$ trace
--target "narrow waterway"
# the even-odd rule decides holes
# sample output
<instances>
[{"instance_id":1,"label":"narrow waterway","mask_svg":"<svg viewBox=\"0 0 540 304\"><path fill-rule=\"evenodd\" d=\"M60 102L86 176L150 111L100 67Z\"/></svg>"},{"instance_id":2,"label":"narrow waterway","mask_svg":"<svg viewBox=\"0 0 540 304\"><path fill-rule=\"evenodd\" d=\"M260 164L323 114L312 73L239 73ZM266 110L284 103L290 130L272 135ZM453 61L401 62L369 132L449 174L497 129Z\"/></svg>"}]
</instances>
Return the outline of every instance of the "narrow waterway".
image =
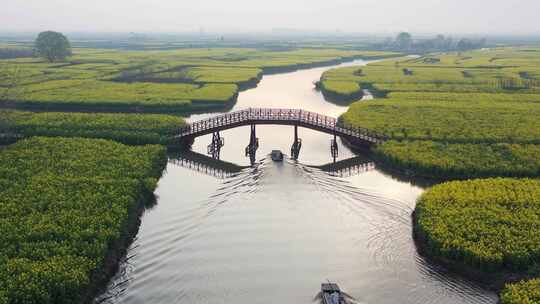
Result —
<instances>
[{"instance_id":1,"label":"narrow waterway","mask_svg":"<svg viewBox=\"0 0 540 304\"><path fill-rule=\"evenodd\" d=\"M313 167L331 163L329 135L303 129L298 130L303 143L298 162L287 160L282 163L271 162L267 154L275 148L288 153L293 140L293 128L286 126L257 126L257 136L260 141L256 165L242 169L237 173L221 174L219 169L209 169L195 164L171 160L157 190L157 204L145 212L138 235L108 290L98 301L106 303L250 303L313 303L323 281L332 280L360 303L497 303L496 295L427 261L417 253L412 237L411 215L417 198L424 189L407 182L401 181L369 166L358 166L335 173L327 173ZM249 107L299 108L337 117L346 107L326 102L313 84L328 67L265 76L258 87L241 93L233 111ZM243 155L249 140L249 126L221 132L226 141L220 159L243 166L249 166L249 159ZM197 139L193 147L194 152L205 154L211 137L205 136ZM348 149L340 144L339 161L356 156ZM365 65L365 61L359 60L345 65ZM190 120L197 120L212 114L191 116Z\"/></svg>"}]
</instances>

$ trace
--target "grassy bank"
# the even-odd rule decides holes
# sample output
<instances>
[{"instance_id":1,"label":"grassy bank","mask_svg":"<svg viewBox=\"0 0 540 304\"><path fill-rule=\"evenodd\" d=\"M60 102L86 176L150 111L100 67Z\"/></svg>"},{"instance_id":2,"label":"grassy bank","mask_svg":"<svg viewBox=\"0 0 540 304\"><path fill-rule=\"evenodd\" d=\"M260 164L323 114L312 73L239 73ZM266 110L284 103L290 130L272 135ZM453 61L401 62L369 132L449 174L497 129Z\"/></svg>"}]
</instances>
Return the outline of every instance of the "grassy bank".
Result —
<instances>
[{"instance_id":1,"label":"grassy bank","mask_svg":"<svg viewBox=\"0 0 540 304\"><path fill-rule=\"evenodd\" d=\"M38 137L21 141L0 151L0 237L2 245L0 251L0 303L75 303L89 301L106 273L110 272L110 257L116 256L118 250L124 246L123 241L129 239L128 228L141 207L140 202L145 200L154 190L166 162L165 150L158 146L131 147L105 140L52 138Z\"/></svg>"},{"instance_id":2,"label":"grassy bank","mask_svg":"<svg viewBox=\"0 0 540 304\"><path fill-rule=\"evenodd\" d=\"M181 127L185 125L185 119L175 116L157 114L83 113L43 112L38 113L12 110L0 110L0 117L4 123L0 126L8 134L26 137L35 136L50 136L100 138L113 140L130 145L159 144L168 145L172 144L171 137Z\"/></svg>"},{"instance_id":3,"label":"grassy bank","mask_svg":"<svg viewBox=\"0 0 540 304\"><path fill-rule=\"evenodd\" d=\"M416 210L415 231L426 243L431 254L458 261L470 266L486 271L508 270L526 272L540 262L540 181L528 179L499 179L484 179L447 183L435 186L423 194L417 203Z\"/></svg>"},{"instance_id":4,"label":"grassy bank","mask_svg":"<svg viewBox=\"0 0 540 304\"><path fill-rule=\"evenodd\" d=\"M540 53L528 51L524 48L501 48L482 51L474 51L460 54L429 55L418 58L404 58L373 63L361 68L343 68L329 71L322 77L327 81L357 84L360 88L369 87L376 95L387 97L376 100L354 103L342 117L343 122L366 128L385 134L394 140L377 147L376 154L386 165L409 174L444 179L502 176L540 176L538 146L540 142L540 125L537 118L540 114L540 83L537 72L540 68Z\"/></svg>"},{"instance_id":5,"label":"grassy bank","mask_svg":"<svg viewBox=\"0 0 540 304\"><path fill-rule=\"evenodd\" d=\"M538 280L526 281L540 275L540 241L538 237L540 230L540 180L514 179L496 178L498 179L481 179L457 182L450 182L433 187L424 193L417 202L414 219L414 231L420 247L430 256L461 272L479 279L481 277L496 289L502 288L505 281L510 282L504 288L501 294L501 303L534 303L538 298ZM520 302L528 299L534 302Z\"/></svg>"},{"instance_id":6,"label":"grassy bank","mask_svg":"<svg viewBox=\"0 0 540 304\"><path fill-rule=\"evenodd\" d=\"M418 201L414 217L414 229L420 250L430 257L474 278L479 279L498 290L508 283L500 295L502 303L538 303L538 280L515 282L539 276L540 252L538 234L540 227L540 184L539 180L502 178L469 180L473 178L500 177L540 177L540 73L540 52L530 52L531 48L501 48L463 53L427 55L417 58L404 58L373 63L361 68L346 68L328 71L323 77L323 81L351 88L348 94L354 93L353 84L357 85L357 90L368 88L381 99L354 103L341 118L343 122L386 134L391 140L374 148L374 155L384 167L403 172L410 176L419 176L442 180L462 179L467 181L446 183L434 187L425 192Z\"/></svg>"},{"instance_id":7,"label":"grassy bank","mask_svg":"<svg viewBox=\"0 0 540 304\"><path fill-rule=\"evenodd\" d=\"M325 98L329 101L338 102L350 102L358 100L362 97L362 91L363 87L359 77L362 75L362 67L356 67L348 67L332 69L325 72L322 75L318 85Z\"/></svg>"},{"instance_id":8,"label":"grassy bank","mask_svg":"<svg viewBox=\"0 0 540 304\"><path fill-rule=\"evenodd\" d=\"M235 102L239 90L255 86L261 78L263 73L268 73L321 65L359 58L377 58L387 56L393 53L352 51L325 49L302 49L286 51L268 51L253 49L184 49L165 51L137 51L90 49L75 49L74 54L67 62L57 63L46 63L38 59L26 58L7 60L0 60L0 66L8 66L17 73L9 77L0 78L0 95L7 106L23 109L66 111L84 110L89 111L160 112L186 112L211 109L216 110L228 108ZM16 87L10 90L9 94L2 94L3 87L11 83L13 79L17 79Z\"/></svg>"},{"instance_id":9,"label":"grassy bank","mask_svg":"<svg viewBox=\"0 0 540 304\"><path fill-rule=\"evenodd\" d=\"M521 304L525 303L530 304L536 304L540 303L540 278L535 280L525 281L515 284L511 284L507 285L505 289L501 295L501 304Z\"/></svg>"},{"instance_id":10,"label":"grassy bank","mask_svg":"<svg viewBox=\"0 0 540 304\"><path fill-rule=\"evenodd\" d=\"M540 143L540 121L536 118L540 117L540 104L535 103L505 102L498 103L473 101L469 102L454 101L450 102L443 102L436 100L404 100L391 98L353 104L343 116L345 122L381 132L394 139L403 140L431 140L452 143Z\"/></svg>"},{"instance_id":11,"label":"grassy bank","mask_svg":"<svg viewBox=\"0 0 540 304\"><path fill-rule=\"evenodd\" d=\"M392 168L398 168L413 175L441 180L465 179L487 177L540 177L540 144L518 144L502 143L486 144L464 143L449 143L425 140L407 141L398 141L392 140L378 147L374 151L375 158Z\"/></svg>"}]
</instances>

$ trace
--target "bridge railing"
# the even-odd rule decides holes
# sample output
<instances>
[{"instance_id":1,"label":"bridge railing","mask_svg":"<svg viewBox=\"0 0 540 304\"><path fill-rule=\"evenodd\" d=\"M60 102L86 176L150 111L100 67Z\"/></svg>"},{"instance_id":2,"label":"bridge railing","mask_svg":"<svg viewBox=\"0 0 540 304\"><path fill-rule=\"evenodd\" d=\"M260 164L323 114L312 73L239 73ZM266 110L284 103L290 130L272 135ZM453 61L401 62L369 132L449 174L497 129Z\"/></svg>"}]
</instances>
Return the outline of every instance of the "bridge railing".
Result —
<instances>
[{"instance_id":1,"label":"bridge railing","mask_svg":"<svg viewBox=\"0 0 540 304\"><path fill-rule=\"evenodd\" d=\"M213 129L227 126L232 124L250 121L290 121L303 123L324 128L330 131L334 131L351 136L377 143L387 140L387 137L374 131L349 125L342 124L335 118L309 111L298 109L282 109L260 108L249 108L243 110L216 116L203 120L195 122L178 130L179 137L191 135Z\"/></svg>"}]
</instances>

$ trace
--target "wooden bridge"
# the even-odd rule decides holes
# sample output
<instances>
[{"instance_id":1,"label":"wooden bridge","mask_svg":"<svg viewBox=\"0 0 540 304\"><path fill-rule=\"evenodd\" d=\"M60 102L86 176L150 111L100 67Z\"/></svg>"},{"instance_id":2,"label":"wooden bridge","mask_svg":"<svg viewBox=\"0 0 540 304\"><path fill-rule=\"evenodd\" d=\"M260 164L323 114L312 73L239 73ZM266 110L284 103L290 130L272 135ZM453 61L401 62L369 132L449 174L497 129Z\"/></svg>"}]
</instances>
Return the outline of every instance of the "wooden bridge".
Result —
<instances>
[{"instance_id":1,"label":"wooden bridge","mask_svg":"<svg viewBox=\"0 0 540 304\"><path fill-rule=\"evenodd\" d=\"M349 144L359 147L367 147L384 142L388 137L370 130L341 123L335 118L313 112L297 109L248 108L247 109L220 115L192 123L178 130L177 134L174 138L182 145L191 145L195 138L204 135L213 134L212 141L208 146L208 154L215 158L219 159L220 150L224 145L224 140L218 132L242 126L251 126L251 133L248 145L245 150L246 156L250 157L252 165L255 161L255 155L259 145L259 140L256 136L256 125L289 125L294 126L294 139L291 148L291 157L297 160L303 142L298 136L298 127L303 127L333 135L330 145L331 154L335 163L338 153L337 136L346 139Z\"/></svg>"},{"instance_id":2,"label":"wooden bridge","mask_svg":"<svg viewBox=\"0 0 540 304\"><path fill-rule=\"evenodd\" d=\"M370 144L378 144L384 142L387 138L383 135L367 129L339 124L337 119L335 118L312 112L299 109L281 109L259 108L249 108L247 109L216 116L203 120L192 123L178 130L176 138L180 140L184 138L193 138L241 126L264 124L285 125L299 126L342 137L354 138Z\"/></svg>"}]
</instances>

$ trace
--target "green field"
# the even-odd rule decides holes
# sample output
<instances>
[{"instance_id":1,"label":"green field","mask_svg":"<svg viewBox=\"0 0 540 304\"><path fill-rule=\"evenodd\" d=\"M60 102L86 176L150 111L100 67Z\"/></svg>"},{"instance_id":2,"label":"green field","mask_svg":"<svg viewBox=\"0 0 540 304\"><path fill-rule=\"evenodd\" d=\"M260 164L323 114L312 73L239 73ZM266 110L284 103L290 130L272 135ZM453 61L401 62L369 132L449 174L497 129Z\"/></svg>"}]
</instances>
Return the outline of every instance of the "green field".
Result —
<instances>
[{"instance_id":1,"label":"green field","mask_svg":"<svg viewBox=\"0 0 540 304\"><path fill-rule=\"evenodd\" d=\"M416 206L415 230L431 254L460 262L469 266L487 271L503 270L518 271L526 271L540 262L540 181L527 179L503 179L499 178L446 183L433 187L422 195Z\"/></svg>"},{"instance_id":2,"label":"green field","mask_svg":"<svg viewBox=\"0 0 540 304\"><path fill-rule=\"evenodd\" d=\"M418 201L415 211L415 234L429 255L453 262L466 272L478 274L478 270L487 274L502 273L505 279L511 273L518 278L538 277L540 264L540 191L540 181L536 179L473 179L491 177L540 178L540 49L525 47L507 47L462 53L426 55L418 58L404 58L373 63L361 68L344 68L327 71L321 78L322 87L326 81L336 88L358 86L357 90L368 89L379 99L355 102L341 118L343 123L366 128L385 134L392 139L374 149L374 157L387 168L413 176L420 176L444 180L462 179L467 181L446 183L427 190ZM503 304L540 303L538 279L507 285L500 295Z\"/></svg>"},{"instance_id":3,"label":"green field","mask_svg":"<svg viewBox=\"0 0 540 304\"><path fill-rule=\"evenodd\" d=\"M515 284L511 284L507 285L505 289L501 295L501 304L536 304L540 303L540 278L535 280L525 281Z\"/></svg>"},{"instance_id":4,"label":"green field","mask_svg":"<svg viewBox=\"0 0 540 304\"><path fill-rule=\"evenodd\" d=\"M527 48L501 48L496 49L439 55L427 55L417 58L402 58L372 63L364 67L348 67L329 70L322 75L321 79L322 83L339 81L349 86L356 84L365 88L369 88L377 95L383 95L396 92L409 92L480 93L540 93L540 56L538 52L532 52Z\"/></svg>"},{"instance_id":5,"label":"green field","mask_svg":"<svg viewBox=\"0 0 540 304\"><path fill-rule=\"evenodd\" d=\"M151 144L158 144L169 145L173 143L171 138L179 128L185 126L185 120L181 117L159 114L132 114L110 113L76 113L54 112L41 112L37 113L11 110L0 110L0 117L4 123L0 123L0 130L5 129L4 133L26 137L35 136L48 136L100 138L114 140L126 144L134 145Z\"/></svg>"},{"instance_id":6,"label":"green field","mask_svg":"<svg viewBox=\"0 0 540 304\"><path fill-rule=\"evenodd\" d=\"M539 73L540 69L540 55L536 52L529 52L522 48L507 48L440 55L428 55L417 58L400 58L396 60L389 60L373 63L361 68L345 68L330 70L323 74L322 80L364 83L370 85L373 89L384 93L393 92L492 92L501 92L507 91L529 93L538 93L540 89Z\"/></svg>"},{"instance_id":7,"label":"green field","mask_svg":"<svg viewBox=\"0 0 540 304\"><path fill-rule=\"evenodd\" d=\"M165 149L160 146L141 146L149 144L172 145L171 137L186 121L178 116L148 113L167 113L225 109L233 104L239 91L255 85L264 74L342 61L347 59L397 57L396 53L315 48L276 50L241 48L189 48L170 50L148 43L145 51L77 48L67 62L47 63L35 58L0 60L0 105L10 109L0 109L0 138L26 138L0 150L0 285L0 303L76 303L97 285L107 257L129 236L128 225L137 225L134 217L155 188L166 161ZM515 272L520 276L537 276L540 265L540 180L540 175L540 48L507 47L459 53L437 54L380 61L361 67L348 67L329 70L322 75L319 87L328 100L349 102L360 99L363 90L368 89L379 99L354 103L339 121L387 135L390 140L374 149L373 154L378 161L407 174L445 180L464 179L435 186L423 194L416 207L414 229L430 255L486 272ZM502 304L538 303L538 279L510 285L501 293ZM469 180L469 178L506 177L500 178Z\"/></svg>"},{"instance_id":8,"label":"green field","mask_svg":"<svg viewBox=\"0 0 540 304\"><path fill-rule=\"evenodd\" d=\"M345 122L381 132L386 134L395 139L404 140L432 140L453 143L496 143L500 142L519 143L540 143L540 104L512 102L501 103L481 102L462 102L458 101L446 102L437 101L388 99L354 103L343 117Z\"/></svg>"},{"instance_id":9,"label":"green field","mask_svg":"<svg viewBox=\"0 0 540 304\"><path fill-rule=\"evenodd\" d=\"M293 69L358 58L374 58L394 56L394 53L322 49L301 49L285 51L269 51L253 49L230 48L161 50L157 51L136 51L101 49L82 49L74 49L74 55L66 62L48 63L32 58L24 58L9 60L0 60L0 71L6 67L13 71L11 75L0 75L0 99L12 106L23 108L54 110L135 111L136 112L182 112L226 108L232 104L241 88L255 85L260 80L262 73ZM6 88L13 79L17 79L17 86L6 95Z\"/></svg>"},{"instance_id":10,"label":"green field","mask_svg":"<svg viewBox=\"0 0 540 304\"><path fill-rule=\"evenodd\" d=\"M380 159L393 167L414 175L419 175L441 179L466 178L484 176L540 176L538 146L540 142L540 78L534 78L540 68L540 53L527 51L531 48L501 48L460 54L428 55L418 58L405 58L376 62L361 68L346 68L331 70L322 75L323 82L353 84L372 90L381 99L354 103L342 117L344 123L366 128L382 133L399 142L390 142L377 147L376 153Z\"/></svg>"},{"instance_id":11,"label":"green field","mask_svg":"<svg viewBox=\"0 0 540 304\"><path fill-rule=\"evenodd\" d=\"M540 299L540 281L536 279L528 280L540 275L540 187L540 180L497 178L495 179L479 179L446 183L435 186L427 191L419 198L415 211L414 224L415 236L421 242L421 246L432 256L476 270L513 280L524 278L521 282L507 284L500 294L502 304L538 303Z\"/></svg>"},{"instance_id":12,"label":"green field","mask_svg":"<svg viewBox=\"0 0 540 304\"><path fill-rule=\"evenodd\" d=\"M400 168L417 175L442 179L462 179L499 176L506 177L535 177L540 176L540 144L515 144L505 143L485 144L463 143L448 143L428 140L398 141L392 140L382 145L375 150L374 157L393 168Z\"/></svg>"},{"instance_id":13,"label":"green field","mask_svg":"<svg viewBox=\"0 0 540 304\"><path fill-rule=\"evenodd\" d=\"M166 162L165 149L159 146L129 147L108 140L47 138L37 137L23 140L0 151L0 236L0 303L79 303L88 299L104 273L106 260L109 255L121 251L130 237L129 227L133 225L146 200L152 195Z\"/></svg>"}]
</instances>

